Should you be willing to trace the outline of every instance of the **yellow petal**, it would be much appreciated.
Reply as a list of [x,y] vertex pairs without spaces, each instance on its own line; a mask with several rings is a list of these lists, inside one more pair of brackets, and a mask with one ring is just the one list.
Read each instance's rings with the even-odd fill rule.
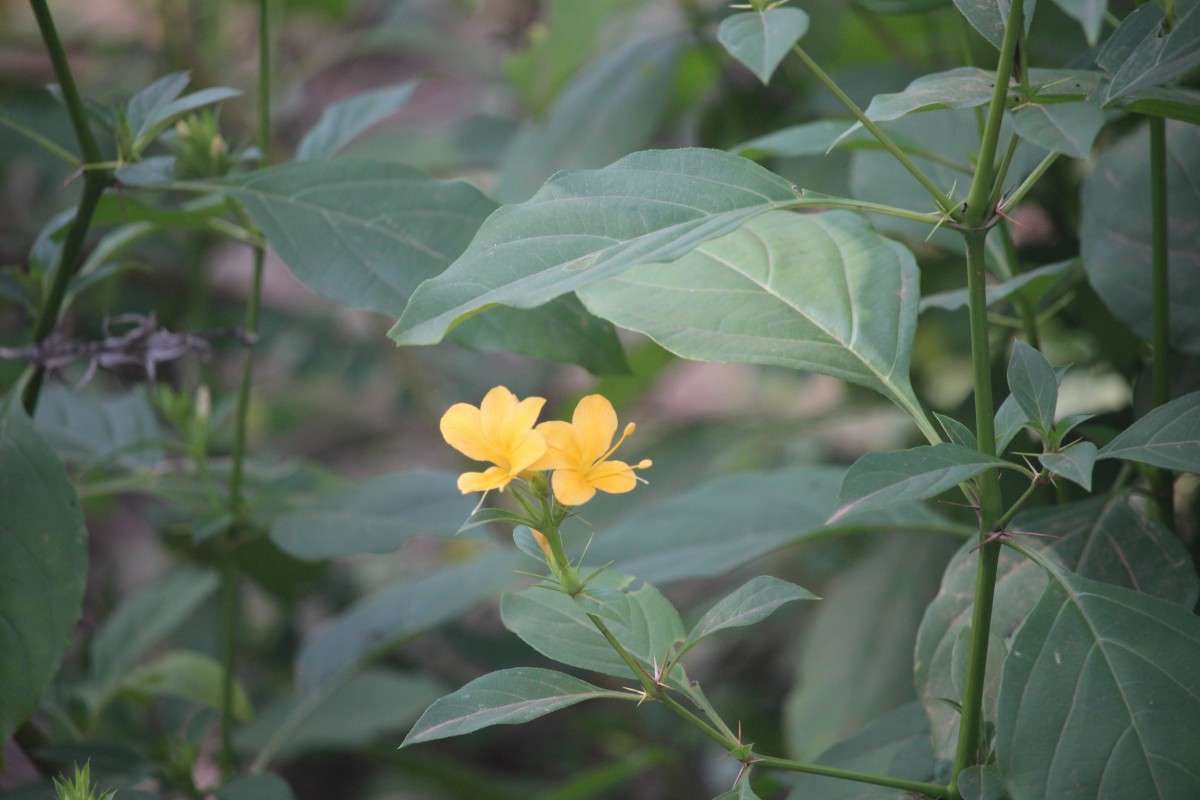
[[510,472],[514,474],[527,470],[541,458],[546,450],[546,444],[542,435],[536,431],[528,431],[523,439],[508,451],[508,466]]
[[548,421],[538,425],[536,430],[544,439],[546,446],[545,452],[531,469],[542,470],[566,468],[581,468],[585,466],[581,461],[579,450],[578,434],[572,424],[561,421]]
[[595,488],[610,493],[623,493],[631,491],[636,487],[637,481],[633,468],[621,461],[606,461],[597,465],[586,474],[586,481]]
[[581,439],[581,458],[588,463],[594,462],[602,457],[607,451],[617,430],[618,420],[612,405],[606,398],[598,394],[594,394],[585,397],[580,400],[573,414],[573,425],[578,432]]
[[545,402],[545,398],[531,397],[510,406],[494,432],[487,432],[494,437],[493,441],[502,449],[510,452],[521,446],[526,436],[531,432]]
[[440,422],[440,430],[448,444],[471,459],[483,461],[495,461],[498,454],[495,448],[483,433],[480,409],[465,403],[457,403],[446,411]]
[[461,474],[456,485],[463,494],[494,489],[503,490],[513,478],[513,474],[506,470],[493,466],[482,472],[469,472]]
[[578,471],[571,469],[558,469],[553,473],[552,484],[555,496],[561,504],[568,506],[576,506],[581,505],[591,499],[595,493],[595,489],[584,480]]

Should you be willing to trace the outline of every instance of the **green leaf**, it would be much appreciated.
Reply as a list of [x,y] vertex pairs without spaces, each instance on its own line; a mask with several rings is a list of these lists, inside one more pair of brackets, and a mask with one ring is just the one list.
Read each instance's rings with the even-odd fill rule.
[[143,129],[151,118],[179,97],[190,81],[190,74],[184,70],[162,76],[132,96],[126,105],[125,112],[125,120],[132,131]]
[[1107,11],[1108,0],[1054,0],[1055,4],[1070,17],[1079,21],[1089,46],[1095,46],[1099,39]]
[[1043,466],[1050,471],[1079,485],[1087,491],[1091,491],[1093,465],[1097,457],[1097,447],[1090,442],[1080,441],[1059,452],[1041,454],[1039,459]]
[[1038,350],[1018,340],[1015,344],[1007,372],[1009,388],[1016,402],[1027,418],[1046,433],[1054,429],[1054,413],[1057,405],[1058,381],[1054,370]]
[[721,21],[717,36],[718,40],[731,56],[751,70],[764,84],[768,84],[778,65],[808,29],[808,15],[800,9],[792,7],[780,7],[762,11],[755,11],[732,14]]
[[529,202],[501,208],[488,218],[462,257],[442,274],[420,286],[389,336],[402,344],[436,343],[457,320],[496,303],[525,308],[537,306],[563,294],[639,264],[676,259],[703,242],[732,231],[754,215],[795,202],[799,195],[793,185],[744,159],[714,150],[685,149],[635,153],[599,171],[565,171],[553,177]]
[[313,560],[368,553],[380,554],[393,551],[413,536],[452,537],[471,513],[475,500],[458,492],[454,474],[416,470],[376,477],[329,494],[308,496],[304,507],[275,519],[270,528],[271,539],[284,551],[298,558]]
[[978,449],[978,444],[974,432],[962,422],[934,411],[935,417],[941,425],[951,443],[959,445],[969,449]]
[[828,520],[831,524],[851,513],[885,507],[890,505],[933,497],[991,468],[1017,468],[1009,462],[955,444],[943,443],[898,451],[868,453],[857,460],[847,472],[838,495],[838,507]]
[[903,92],[875,95],[865,111],[866,116],[873,121],[880,122],[894,120],[914,112],[941,109],[967,109],[981,106],[989,102],[993,93],[994,73],[973,67],[959,67],[947,71],[926,75],[913,80]]
[[[353,750],[407,727],[432,703],[447,691],[442,684],[425,675],[401,673],[393,670],[368,670],[349,679],[347,683],[323,698],[309,714],[291,730],[279,752],[284,759],[309,751],[326,749]],[[304,699],[289,697],[260,709],[253,722],[238,729],[234,739],[240,752],[255,752],[261,750],[268,740],[295,712]]]
[[[999,49],[1002,43],[1007,19],[1011,4],[1009,0],[954,0],[956,6],[968,21],[990,44]],[[1023,6],[1023,14],[1025,22],[1025,33],[1028,34],[1035,10],[1036,0],[1027,0]]]
[[223,87],[209,88],[181,97],[181,93],[191,80],[188,72],[176,72],[162,77],[132,97],[126,106],[125,118],[132,135],[132,145],[134,153],[140,153],[167,126],[188,112],[242,94],[239,90]]
[[0,740],[7,741],[20,724],[34,711],[42,691],[56,672],[71,642],[80,615],[87,573],[86,529],[76,493],[59,458],[33,427],[14,394],[0,404],[0,526],[0,687]]
[[[1200,595],[1200,580],[1178,538],[1144,511],[1136,497],[1126,494],[1106,496],[1018,515],[1010,527],[1025,548],[1049,549],[1055,557],[1082,576],[1144,591],[1190,609]],[[953,648],[971,619],[977,561],[974,543],[965,544],[947,567],[938,596],[929,605],[919,631],[916,648],[915,685],[930,717],[935,752],[939,758],[953,758],[958,731],[958,713],[946,700],[958,700],[953,677]],[[1043,572],[1032,562],[1005,550],[1000,557],[991,633],[997,641],[1008,641],[1021,625],[1046,584]],[[1060,537],[1056,539],[1019,536],[1025,531]],[[994,694],[985,702],[994,705]]]
[[[1148,137],[1144,127],[1100,153],[1080,192],[1081,218],[1079,233],[1082,257],[1089,281],[1110,311],[1143,339],[1151,339],[1153,312],[1148,277],[1151,273],[1151,229],[1149,149]],[[1200,183],[1193,178],[1200,173],[1200,127],[1168,122],[1167,137],[1168,230],[1170,344],[1174,348],[1191,354],[1200,353],[1200,306],[1193,300],[1200,295],[1200,227],[1192,223],[1200,217]]]
[[[117,690],[141,696],[169,695],[183,698],[218,710],[222,708],[223,698],[223,671],[220,663],[209,657],[198,653],[185,651],[174,651],[165,654],[151,662],[125,673],[117,686]],[[231,710],[234,718],[241,721],[249,720],[251,714],[250,703],[241,685],[235,682]]]
[[282,778],[270,773],[239,775],[221,786],[216,793],[217,800],[293,800],[293,795],[289,786]]
[[[1023,297],[1036,305],[1047,292],[1077,278],[1079,274],[1080,259],[1071,259],[1038,267],[1018,275],[1007,281],[987,286],[986,299],[988,307],[1017,296]],[[924,296],[919,306],[922,312],[930,308],[949,310],[968,307],[968,293],[965,288]]]
[[1200,124],[1200,92],[1180,87],[1151,87],[1138,90],[1122,97],[1117,105],[1122,109],[1131,112],[1174,119],[1195,125]]
[[581,299],[593,312],[623,327],[645,333],[665,348],[683,357],[701,360],[780,365],[834,376],[875,390],[909,410],[919,409],[908,376],[919,296],[919,275],[913,255],[904,247],[875,233],[860,216],[840,211],[802,215],[779,210],[750,220],[735,232],[701,245],[674,263],[645,265],[580,290]]
[[492,725],[524,723],[561,709],[592,699],[631,699],[630,693],[604,690],[572,676],[552,670],[524,667],[503,670],[487,674],[470,682],[457,691],[434,702],[419,719],[405,739],[401,746],[466,734]]
[[188,183],[187,187],[224,193],[241,203],[288,268],[313,291],[345,305],[393,314],[403,307],[420,282],[439,273],[460,254],[495,205],[471,185],[461,181],[438,181],[410,168],[395,163],[349,159],[292,162],[217,181]]
[[1071,102],[1045,105],[1031,104],[1017,110],[1013,117],[1013,130],[1026,140],[1050,151],[1062,153],[1075,158],[1086,159],[1090,157],[1093,143],[1106,122],[1106,115],[1099,105],[1088,102]]
[[820,536],[863,531],[872,532],[900,527],[928,531],[957,532],[956,528],[927,507],[915,503],[847,516],[837,528],[826,527],[845,471],[830,467],[797,467],[768,472],[746,473],[717,478],[661,503],[637,509],[595,539],[589,550],[589,562],[599,564],[613,562],[616,570],[659,584],[686,578],[708,577],[723,574],[780,547]]
[[1096,59],[1096,64],[1113,76],[1105,97],[1109,102],[1143,88],[1160,86],[1185,75],[1200,62],[1200,3],[1195,0],[1174,0],[1175,22],[1164,35],[1164,13],[1160,3],[1143,4],[1126,17],[1110,38]]
[[543,119],[529,123],[513,137],[500,162],[500,179],[495,196],[506,203],[527,201],[550,176],[561,169],[598,168],[650,144],[670,106],[670,96],[686,39],[675,31],[665,36],[635,37],[604,54],[570,81],[555,101]]
[[107,463],[125,469],[134,469],[161,462],[163,456],[161,445],[163,435],[153,408],[141,389],[119,395],[104,397],[80,393],[55,385],[43,391],[34,419],[37,429],[67,462],[77,464],[84,472]]
[[965,769],[960,773],[957,784],[962,800],[1006,800],[1008,796],[1002,773],[994,764],[985,766],[973,765]]
[[810,761],[830,746],[892,710],[915,699],[912,659],[913,645],[926,607],[936,593],[945,564],[956,548],[954,540],[921,532],[873,537],[864,556],[837,575],[823,593],[824,597],[804,632],[795,669],[796,683],[784,702],[783,723],[789,757]]
[[[503,624],[529,645],[547,657],[564,664],[627,679],[632,679],[631,670],[596,628],[581,605],[567,595],[560,592],[534,587],[515,594],[504,594],[500,607]],[[620,598],[606,592],[601,600],[611,609],[605,623],[616,638],[650,675],[654,675],[685,639],[683,624],[673,606],[652,586],[645,584],[634,590],[627,589],[633,577],[618,574],[609,570],[588,584],[585,595],[592,589],[621,589]],[[684,691],[689,687],[682,669],[675,668],[668,678],[669,684]]]
[[295,160],[299,161],[332,156],[371,127],[406,106],[417,84],[417,80],[410,80],[403,83],[358,93],[326,108],[315,126],[302,137],[297,147]]
[[108,618],[92,640],[90,648],[90,675],[99,687],[111,687],[150,649],[185,623],[205,601],[214,595],[220,582],[215,571],[185,565],[176,567],[136,594],[122,602]]
[[720,630],[732,627],[752,625],[764,619],[785,603],[797,600],[816,600],[820,598],[799,586],[770,576],[758,576],[718,602],[699,620],[688,635],[683,648],[689,649],[704,638]]
[[296,661],[298,689],[302,695],[321,689],[349,671],[356,670],[410,638],[458,615],[485,599],[490,598],[513,579],[512,570],[520,564],[520,554],[511,551],[491,550],[467,562],[399,583],[375,593],[353,606],[304,643]]
[[761,800],[751,787],[751,783],[747,776],[739,782],[735,788],[721,794],[714,800]]
[[1145,463],[1176,471],[1200,472],[1200,392],[1193,392],[1152,410],[1098,451],[1098,459],[1117,458]]
[[1200,619],[1187,608],[1124,588],[1068,574],[1047,564],[1051,582],[1013,641],[1005,667],[999,696],[995,746],[998,764],[1014,798],[1073,797],[1101,800],[1123,798],[1180,798],[1200,796],[1200,726],[1200,670]]
[[[934,781],[934,760],[930,749],[928,724],[919,704],[909,703],[884,716],[861,731],[831,747],[816,760],[818,764],[873,774],[879,774],[908,780],[930,782]],[[911,794],[902,790],[868,785],[840,779],[803,773],[793,784],[786,800],[902,800],[910,800]]]
[[1018,403],[1015,395],[1010,393],[1001,404],[996,414],[994,422],[994,428],[996,435],[996,451],[1001,454],[1006,450],[1011,442],[1030,420],[1028,416]]

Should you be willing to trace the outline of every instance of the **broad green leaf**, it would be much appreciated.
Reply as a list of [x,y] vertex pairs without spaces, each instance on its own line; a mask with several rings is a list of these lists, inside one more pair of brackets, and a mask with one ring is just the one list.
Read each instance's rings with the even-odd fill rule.
[[44,390],[33,420],[37,429],[67,462],[77,464],[84,471],[106,464],[132,469],[157,463],[163,458],[161,443],[163,437],[156,415],[144,391],[137,390],[121,395],[102,397],[77,392],[55,385]]
[[237,776],[221,786],[216,793],[217,800],[293,800],[293,795],[289,785],[281,778],[271,773],[255,773]]
[[[547,657],[564,664],[631,680],[630,668],[612,648],[588,617],[583,607],[569,596],[560,592],[534,587],[515,594],[504,594],[500,607],[503,624],[533,648]],[[589,588],[622,590],[615,600],[609,592],[602,598],[612,611],[606,619],[607,627],[649,674],[654,675],[685,639],[683,624],[673,606],[652,586],[645,584],[631,591],[628,587],[633,578],[608,571],[590,583]],[[689,685],[682,670],[677,668],[670,673],[668,684],[685,691]]]
[[[375,740],[406,728],[432,703],[446,693],[446,686],[425,675],[404,673],[392,670],[368,670],[356,676],[324,698],[298,725],[291,729],[279,753],[285,759],[307,751],[326,749],[351,750],[365,746]],[[288,697],[258,710],[252,723],[237,730],[235,740],[239,750],[247,753],[259,751],[273,734],[294,714],[298,705],[305,702],[302,698]]]
[[[1200,595],[1200,581],[1179,539],[1142,509],[1137,499],[1122,493],[1018,515],[1010,527],[1025,548],[1048,549],[1055,557],[1079,574],[1092,579],[1135,588],[1190,609]],[[953,649],[963,627],[970,625],[977,558],[973,543],[965,544],[947,567],[940,592],[928,608],[919,631],[916,649],[915,684],[931,721],[935,752],[939,758],[952,758],[958,731],[958,712],[946,699],[958,701],[953,676]],[[1000,558],[991,633],[999,641],[1008,642],[1034,606],[1045,585],[1044,572],[1032,562],[1005,550]],[[1020,536],[1025,531],[1060,537],[1056,539]],[[986,703],[994,704],[994,695]]]
[[368,553],[388,553],[413,536],[451,536],[458,532],[464,519],[470,516],[475,500],[461,494],[455,486],[455,476],[449,473],[417,470],[380,476],[332,493],[307,497],[303,508],[283,515],[271,522],[270,537],[282,550],[298,558],[312,560]]
[[579,73],[563,89],[543,119],[529,123],[513,137],[499,164],[500,178],[495,196],[506,204],[527,201],[550,176],[562,169],[601,168],[623,155],[648,147],[666,114],[685,38],[677,32],[662,36],[632,38],[607,53]]
[[324,689],[328,683],[349,671],[356,670],[410,638],[458,615],[493,595],[513,580],[512,570],[522,563],[520,555],[511,551],[491,550],[469,561],[393,585],[366,598],[335,619],[303,644],[296,662],[298,689],[301,695]]
[[16,396],[10,395],[6,402],[0,400],[0,612],[0,740],[5,741],[34,710],[42,692],[56,672],[71,642],[81,611],[87,572],[86,529],[76,493],[60,460],[24,414]]
[[1093,465],[1097,457],[1097,447],[1090,442],[1080,441],[1059,452],[1041,454],[1039,459],[1043,466],[1050,471],[1079,485],[1087,491],[1091,491]]
[[[1149,144],[1145,126],[1097,155],[1093,171],[1085,179],[1081,192],[1081,219],[1079,233],[1082,258],[1090,283],[1112,313],[1142,338],[1151,339],[1152,313],[1150,284],[1151,264],[1151,232]],[[1193,177],[1200,173],[1200,127],[1167,122],[1168,235],[1170,340],[1173,348],[1189,353],[1200,353],[1200,306],[1193,299],[1200,295],[1200,227],[1191,223],[1200,218],[1200,182]]]
[[1096,64],[1113,76],[1105,97],[1109,102],[1143,88],[1160,86],[1183,76],[1200,63],[1200,3],[1195,0],[1174,0],[1175,17],[1171,29],[1164,34],[1164,12],[1159,3],[1143,4],[1124,19],[1097,57]]
[[1152,410],[1121,433],[1099,451],[1098,459],[1117,458],[1141,462],[1177,471],[1200,472],[1200,392],[1193,392]]
[[673,263],[646,265],[582,289],[579,296],[593,312],[621,326],[645,333],[665,348],[683,357],[702,360],[779,365],[826,374],[869,387],[914,413],[920,413],[908,376],[919,296],[919,275],[913,255],[904,247],[875,233],[860,216],[840,211],[804,215],[781,211],[753,218],[735,232],[706,243]]
[[[934,778],[934,759],[930,749],[928,724],[919,704],[910,703],[895,710],[853,735],[832,746],[816,760],[818,764],[872,774],[878,774],[916,781],[932,782]],[[910,800],[912,794],[902,790],[868,785],[834,778],[805,774],[795,781],[786,800]]]
[[[1077,258],[1035,268],[1020,274],[1010,280],[988,286],[986,292],[986,299],[989,306],[1017,296],[1024,297],[1036,305],[1047,292],[1077,278],[1080,264]],[[924,296],[919,306],[922,312],[930,308],[953,310],[968,306],[968,293],[966,288]]]
[[1200,124],[1200,92],[1180,87],[1150,87],[1140,89],[1122,97],[1117,104],[1121,109],[1131,112],[1174,119],[1195,125]]
[[780,7],[766,10],[735,13],[722,20],[717,33],[718,40],[731,56],[751,70],[764,84],[768,84],[777,67],[793,46],[808,30],[808,15],[796,7]]
[[589,563],[602,564],[612,561],[616,570],[659,584],[687,578],[710,577],[730,571],[780,547],[822,536],[902,528],[962,535],[960,530],[927,507],[914,503],[846,517],[838,527],[826,527],[826,521],[835,508],[835,499],[845,471],[830,467],[797,467],[768,472],[739,474],[717,478],[661,503],[636,510],[595,538],[589,550]]
[[914,699],[912,651],[925,608],[936,593],[945,564],[956,548],[954,539],[918,533],[893,534],[873,542],[862,558],[833,578],[805,631],[795,669],[796,683],[784,702],[783,723],[789,757],[808,761],[873,720]]
[[1200,619],[1188,608],[1124,588],[1094,581],[1056,569],[1047,569],[1051,581],[1015,638],[1003,672],[996,725],[996,756],[1013,798],[1081,798],[1111,800],[1130,798],[1184,798],[1200,794],[1200,671]]
[[219,584],[218,576],[214,571],[185,565],[176,567],[139,592],[122,602],[104,623],[90,643],[90,675],[99,687],[113,686],[146,652],[185,623],[205,601],[214,595]]
[[529,202],[499,209],[487,219],[464,254],[441,275],[421,285],[389,335],[401,344],[434,344],[460,319],[496,303],[525,308],[537,306],[566,293],[639,264],[676,259],[705,241],[728,233],[755,215],[796,202],[800,194],[792,184],[744,159],[714,150],[686,149],[635,153],[601,170],[562,172],[552,178]]
[[[222,708],[223,676],[222,665],[210,657],[198,653],[180,650],[167,653],[149,663],[129,671],[121,677],[117,690],[140,696],[171,695],[202,704],[214,709]],[[246,722],[251,716],[250,703],[240,683],[235,682],[231,710],[235,719]]]
[[1097,44],[1103,25],[1105,16],[1107,12],[1108,0],[1054,0],[1055,4],[1070,17],[1079,21],[1088,44],[1093,47]]
[[758,576],[715,604],[696,624],[688,635],[683,648],[688,649],[702,639],[722,629],[755,624],[770,615],[783,604],[797,600],[815,600],[820,598],[808,591],[794,584],[769,576]]
[[389,313],[399,312],[420,282],[437,274],[462,253],[474,232],[496,206],[471,185],[461,181],[438,181],[400,164],[352,159],[292,162],[217,181],[189,183],[189,187],[225,193],[243,205],[285,264],[313,291],[345,305]]
[[963,800],[1006,800],[1008,796],[1007,789],[1004,783],[1003,776],[998,767],[994,765],[981,766],[974,765],[967,768],[960,773],[957,784],[958,788]]
[[990,468],[1016,468],[1012,463],[955,444],[943,443],[898,451],[868,453],[857,460],[847,472],[838,495],[838,507],[828,520],[832,524],[851,513],[934,497]]
[[[729,150],[747,158],[756,158],[761,156],[778,157],[820,156],[826,154],[839,142],[848,143],[843,137],[851,126],[850,121],[824,119],[787,127],[742,143]],[[864,137],[873,139],[868,131],[854,134],[853,140],[863,141]]]
[[375,124],[403,108],[408,102],[417,84],[415,79],[400,84],[362,92],[340,101],[326,108],[315,126],[302,136],[296,151],[295,160],[299,161],[327,157],[336,153]]
[[[954,0],[956,6],[968,21],[990,44],[999,49],[1002,43],[1007,20],[1011,5],[1010,0]],[[1026,34],[1029,32],[1037,0],[1026,0],[1022,7]]]
[[523,667],[497,671],[477,678],[453,693],[434,702],[419,719],[406,737],[401,746],[466,734],[492,725],[524,723],[561,709],[592,699],[632,699],[628,692],[604,690],[567,674],[547,669]]
[[1090,157],[1093,143],[1106,122],[1105,112],[1098,105],[1084,101],[1044,105],[1031,104],[1017,110],[1013,116],[1013,130],[1027,141],[1053,152],[1059,152],[1075,158],[1086,159]]
[[1015,344],[1007,372],[1009,389],[1016,402],[1029,420],[1046,432],[1054,428],[1054,413],[1057,405],[1058,383],[1054,370],[1038,350],[1018,340]]

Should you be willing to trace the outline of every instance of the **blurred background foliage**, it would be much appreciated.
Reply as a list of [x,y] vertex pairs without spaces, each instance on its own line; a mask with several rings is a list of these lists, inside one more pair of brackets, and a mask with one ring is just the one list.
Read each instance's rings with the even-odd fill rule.
[[[437,435],[437,419],[452,402],[476,402],[494,384],[549,398],[548,409],[562,417],[585,392],[601,391],[638,427],[628,457],[653,457],[648,487],[586,507],[598,539],[633,513],[725,475],[770,468],[848,463],[864,451],[918,443],[908,418],[870,393],[829,378],[771,368],[682,362],[636,334],[590,353],[590,368],[454,345],[398,350],[384,335],[395,317],[347,308],[310,292],[273,257],[268,259],[252,392],[249,472],[255,517],[273,530],[239,554],[244,583],[238,673],[247,709],[236,743],[247,761],[258,755],[299,703],[313,704],[272,760],[299,798],[663,798],[712,797],[728,786],[739,766],[656,710],[592,704],[539,721],[397,752],[404,731],[431,700],[487,671],[542,661],[500,625],[495,596],[520,580],[490,534],[452,536],[421,521],[373,554],[328,558],[318,542],[356,524],[370,534],[405,496],[440,504],[430,519],[467,515],[471,502],[453,496],[453,474],[462,463]],[[275,3],[271,162],[288,161],[330,105],[367,90],[408,85],[399,106],[337,155],[396,161],[441,178],[466,178],[496,202],[520,202],[558,169],[602,166],[634,150],[697,145],[731,150],[789,125],[844,115],[833,99],[791,62],[765,87],[715,44],[724,3],[695,0],[291,0]],[[46,759],[91,761],[92,775],[124,797],[202,793],[213,780],[213,661],[218,655],[218,609],[210,534],[223,523],[199,462],[219,479],[228,469],[232,407],[244,349],[231,337],[215,337],[210,360],[190,356],[159,365],[152,386],[138,365],[86,375],[86,361],[59,370],[39,409],[36,425],[68,462],[88,514],[90,566],[81,631],[38,716],[56,742]],[[729,573],[660,582],[688,618],[702,613],[711,594],[763,571],[795,580],[826,599],[697,649],[689,668],[718,707],[733,709],[764,747],[804,758],[914,699],[911,656],[918,623],[958,539],[898,534],[832,538],[779,549]],[[164,74],[188,70],[191,91],[227,85],[243,94],[190,114],[144,155],[175,154],[180,175],[207,176],[236,165],[254,143],[256,5],[243,0],[96,0],[51,3],[84,97],[112,109]],[[24,345],[30,287],[46,222],[73,205],[80,182],[68,164],[15,129],[25,128],[73,152],[68,116],[46,87],[54,78],[27,4],[5,0],[0,18],[0,345]],[[152,315],[169,330],[217,331],[241,324],[251,262],[247,249],[212,231],[167,222],[138,231],[81,286],[65,326],[74,338],[100,339],[120,314]],[[923,74],[994,57],[947,1],[861,0],[811,5],[807,48],[860,105]],[[1141,367],[1137,341],[1078,278],[1056,285],[1045,338],[1051,363],[1074,363],[1058,412],[1123,410]],[[315,701],[293,688],[323,631],[371,598],[401,614],[404,589],[427,579],[446,582],[423,593],[426,618],[390,623],[386,644]],[[927,406],[968,419],[970,376],[965,307],[922,314],[912,366],[914,384]],[[873,200],[911,196],[883,155],[864,149],[796,153],[745,148],[803,188]],[[1019,254],[1031,264],[1067,260],[1077,254],[1078,188],[1088,164],[1064,158],[1012,222]],[[1077,24],[1053,3],[1041,3],[1029,47],[1038,66],[1061,66],[1087,46]],[[923,294],[959,289],[963,282],[959,253],[916,235]],[[36,765],[12,742],[5,749],[0,798],[46,797]],[[91,246],[129,224],[119,194]],[[974,126],[971,112],[939,111],[946,119],[939,136]],[[305,518],[344,501],[355,520]],[[418,485],[396,477],[414,468],[447,470]],[[0,386],[11,386],[23,365],[0,360]],[[782,790],[770,776],[755,788],[766,798]],[[901,238],[914,233],[886,219],[878,226]],[[1178,372],[1182,390],[1196,383],[1188,362]],[[105,662],[104,637],[125,643]],[[497,556],[483,580],[480,554]]]

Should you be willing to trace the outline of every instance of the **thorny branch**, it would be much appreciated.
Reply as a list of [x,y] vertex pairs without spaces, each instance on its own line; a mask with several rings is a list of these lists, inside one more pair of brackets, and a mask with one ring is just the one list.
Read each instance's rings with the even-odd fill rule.
[[[125,314],[104,320],[104,338],[97,340],[72,339],[56,331],[41,342],[21,347],[0,347],[0,358],[21,361],[39,366],[49,371],[61,368],[79,359],[88,359],[88,369],[79,384],[86,384],[93,376],[97,368],[111,369],[123,366],[138,365],[144,367],[149,381],[154,382],[158,365],[190,354],[207,361],[212,355],[211,339],[232,336],[246,346],[254,345],[258,335],[236,327],[197,332],[174,332],[160,326],[152,312],[148,315]],[[129,327],[125,330],[113,333],[112,325]]]

